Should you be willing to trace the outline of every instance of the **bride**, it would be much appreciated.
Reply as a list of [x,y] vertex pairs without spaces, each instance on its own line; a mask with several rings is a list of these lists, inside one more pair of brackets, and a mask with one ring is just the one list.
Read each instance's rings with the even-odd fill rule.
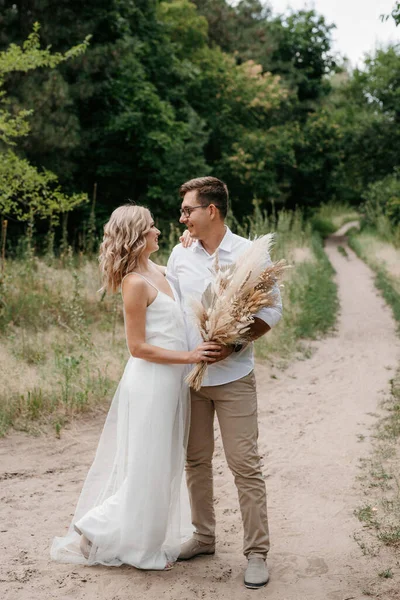
[[52,559],[63,562],[112,565],[129,564],[141,569],[169,569],[178,556],[182,539],[191,535],[190,512],[186,502],[182,480],[188,424],[188,390],[184,382],[187,365],[202,361],[213,362],[217,359],[220,347],[214,343],[204,343],[188,352],[183,314],[164,275],[165,270],[152,262],[149,256],[158,249],[158,231],[148,209],[134,205],[124,205],[114,211],[104,229],[104,237],[100,250],[100,263],[105,289],[112,292],[122,289],[127,346],[131,355],[112,402],[93,462],[86,479],[67,536],[54,539],[51,550]]

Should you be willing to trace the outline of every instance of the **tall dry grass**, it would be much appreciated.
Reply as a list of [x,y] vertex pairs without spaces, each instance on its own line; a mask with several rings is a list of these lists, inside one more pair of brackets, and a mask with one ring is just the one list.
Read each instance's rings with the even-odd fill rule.
[[125,344],[121,308],[118,298],[102,298],[98,291],[100,284],[96,262],[81,260],[79,265],[70,264],[63,267],[53,262],[52,266],[36,258],[23,261],[8,261],[0,289],[0,435],[11,426],[22,429],[38,430],[43,423],[51,422],[58,432],[66,420],[75,414],[98,407],[107,399],[121,374],[124,359],[127,353]]

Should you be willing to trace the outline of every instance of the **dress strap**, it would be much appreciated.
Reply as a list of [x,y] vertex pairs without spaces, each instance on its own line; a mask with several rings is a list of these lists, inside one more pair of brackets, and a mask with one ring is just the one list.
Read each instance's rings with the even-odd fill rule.
[[160,291],[150,280],[143,275],[137,272],[133,271],[134,272],[127,273],[123,278],[121,282],[121,287],[124,280],[128,275],[132,274],[136,274],[143,278],[144,280],[158,292]]

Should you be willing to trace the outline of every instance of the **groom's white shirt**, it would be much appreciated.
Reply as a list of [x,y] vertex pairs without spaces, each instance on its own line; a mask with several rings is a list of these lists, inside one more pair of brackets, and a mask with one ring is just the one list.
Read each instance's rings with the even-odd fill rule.
[[[212,279],[211,269],[216,255],[209,255],[200,242],[196,239],[190,248],[185,248],[180,244],[173,249],[167,264],[167,277],[179,297],[186,321],[189,348],[193,349],[202,342],[190,305],[190,301],[193,297],[200,299],[208,284]],[[225,384],[243,377],[250,373],[254,368],[253,343],[249,345],[239,353],[233,353],[224,360],[209,366],[203,381],[203,386],[213,386]],[[220,265],[230,264],[237,261],[251,243],[251,241],[232,233],[227,226],[226,234],[218,247]],[[277,324],[282,315],[282,306],[279,294],[279,303],[273,308],[262,309],[256,316],[264,321],[271,327]],[[266,266],[272,262],[266,257]]]

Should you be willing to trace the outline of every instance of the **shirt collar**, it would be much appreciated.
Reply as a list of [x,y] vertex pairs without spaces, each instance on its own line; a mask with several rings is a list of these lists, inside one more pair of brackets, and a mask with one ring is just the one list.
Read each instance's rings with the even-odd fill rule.
[[[218,250],[221,251],[230,252],[232,249],[233,238],[233,234],[227,225],[225,225],[226,232],[224,236],[219,245]],[[193,252],[198,251],[205,251],[205,250],[200,241],[196,239],[192,244],[191,248]]]

